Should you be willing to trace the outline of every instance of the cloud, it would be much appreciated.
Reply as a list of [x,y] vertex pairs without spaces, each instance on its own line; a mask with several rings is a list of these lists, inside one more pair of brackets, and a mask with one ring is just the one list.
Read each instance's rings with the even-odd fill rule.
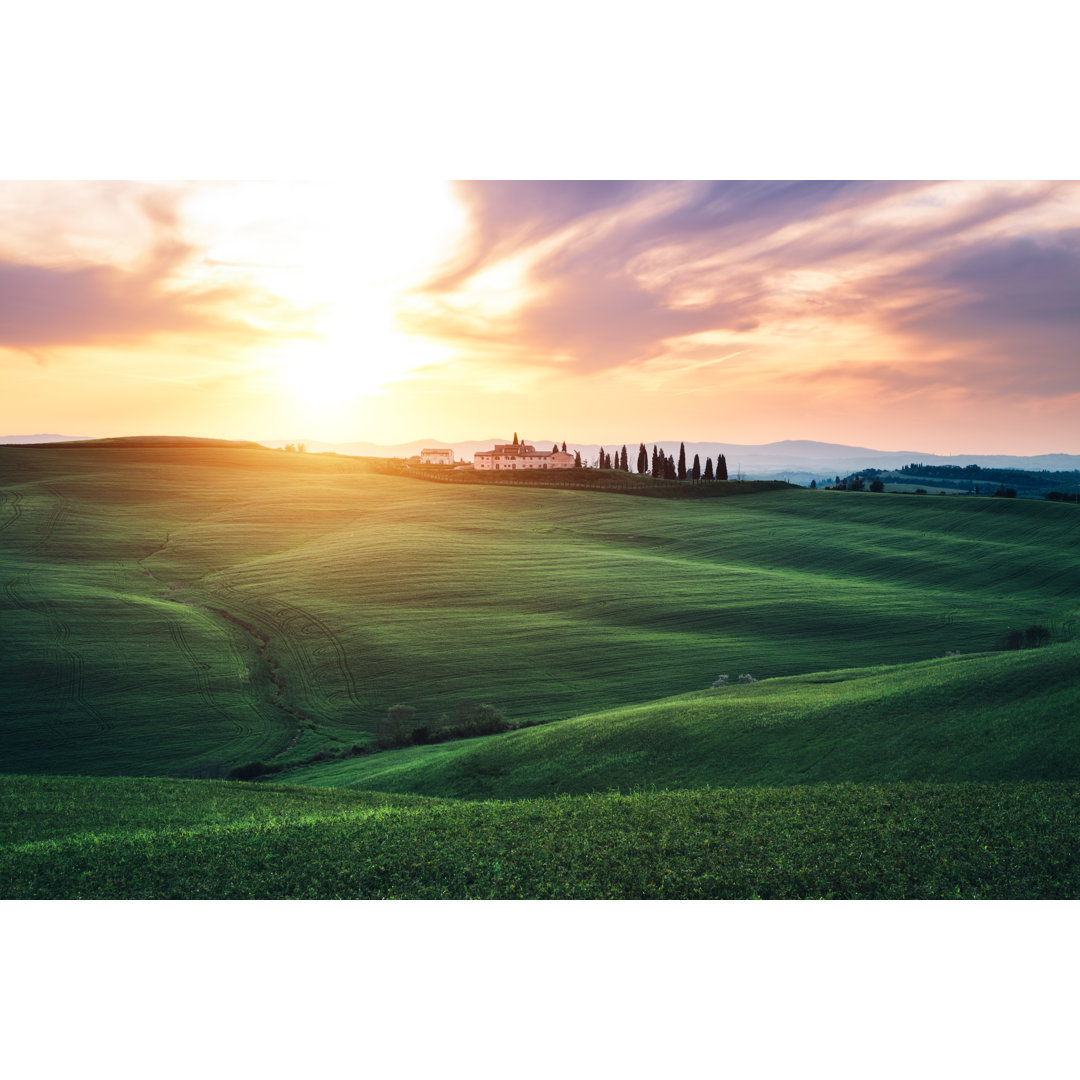
[[[878,203],[900,192],[918,191],[920,185],[823,182],[618,182],[606,183],[516,182],[462,185],[460,191],[469,208],[473,232],[456,260],[415,293],[426,302],[402,311],[401,326],[411,333],[432,333],[463,345],[504,343],[507,357],[526,363],[565,359],[584,372],[643,362],[664,351],[667,342],[712,329],[738,334],[754,329],[781,304],[767,280],[781,262],[789,269],[793,226]],[[477,306],[469,303],[470,288],[485,272],[516,259],[526,261],[521,303],[511,311],[478,316]],[[753,245],[750,257],[739,249]]]
[[1080,227],[1052,234],[993,238],[971,244],[919,266],[917,273],[899,276],[893,287],[908,290],[917,299],[893,312],[889,322],[892,332],[912,338],[921,349],[932,349],[940,356],[941,380],[971,387],[974,395],[1047,396],[1080,393]]
[[[489,366],[497,356],[510,368],[557,365],[567,375],[649,365],[649,384],[666,376],[652,361],[695,355],[705,362],[750,345],[765,369],[809,381],[870,381],[905,395],[964,388],[972,394],[1073,392],[1077,388],[1080,240],[1080,188],[1062,183],[806,182],[473,183],[458,187],[472,220],[471,234],[454,260],[412,295],[400,318],[404,330],[436,336]],[[504,286],[501,308],[487,309],[486,278],[511,266],[517,287]],[[670,362],[671,378],[684,369]]]
[[130,204],[124,209],[136,211],[151,237],[131,266],[127,266],[70,255],[50,261],[0,254],[0,347],[18,348],[40,361],[43,355],[37,350],[70,346],[132,344],[158,334],[208,335],[242,342],[260,340],[266,332],[236,313],[258,307],[271,310],[281,302],[245,284],[202,284],[182,280],[182,271],[197,255],[196,249],[182,238],[180,208],[184,191],[172,189],[135,189],[125,184],[114,195]]

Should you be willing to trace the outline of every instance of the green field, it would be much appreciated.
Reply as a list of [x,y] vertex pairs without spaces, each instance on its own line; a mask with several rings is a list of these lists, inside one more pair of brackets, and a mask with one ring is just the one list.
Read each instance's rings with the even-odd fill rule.
[[[941,895],[1078,896],[1075,866],[1031,855],[1025,870],[941,873],[919,882],[911,832],[889,858],[904,859],[862,894],[844,835],[884,828],[875,799],[914,807],[959,852],[974,820],[995,837],[1047,825],[1046,845],[1074,836],[1079,762],[1076,618],[1080,607],[1080,514],[1070,505],[986,498],[926,498],[790,489],[716,499],[653,499],[599,492],[440,483],[381,473],[365,460],[236,447],[123,445],[0,448],[0,661],[3,665],[0,759],[8,830],[0,856],[6,895],[381,895]],[[684,860],[661,889],[658,864],[566,877],[540,881],[525,866],[549,829],[566,851],[588,843],[598,859],[685,819]],[[834,845],[834,884],[816,873],[767,881],[736,847],[716,847],[735,806],[760,823],[760,859],[795,835],[792,860],[811,858],[792,816],[809,799]],[[466,698],[492,704],[524,730],[476,739],[342,757],[373,748],[390,705],[411,705],[416,723],[437,730]],[[394,831],[400,863],[347,883],[341,865],[316,875],[312,855],[271,886],[255,870],[266,843],[300,846],[338,861],[349,844],[360,867],[369,836]],[[469,853],[459,835],[511,835],[522,829],[516,857]],[[254,785],[215,780],[252,761],[282,769]],[[1040,626],[1042,647],[1000,652],[1010,633]],[[430,848],[441,828],[460,839],[449,863]],[[209,861],[197,883],[180,869],[199,850]],[[432,859],[431,881],[414,879],[423,851]],[[222,876],[227,861],[258,885]],[[490,859],[515,871],[496,883]]]

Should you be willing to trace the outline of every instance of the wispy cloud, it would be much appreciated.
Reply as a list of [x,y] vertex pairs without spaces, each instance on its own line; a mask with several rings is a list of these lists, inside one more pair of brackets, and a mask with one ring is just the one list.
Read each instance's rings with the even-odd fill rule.
[[158,335],[179,335],[241,345],[267,339],[270,330],[259,324],[258,315],[284,314],[288,305],[248,282],[216,283],[194,279],[186,270],[200,259],[198,249],[182,236],[182,207],[185,189],[120,185],[114,191],[95,186],[86,197],[105,194],[113,204],[112,228],[137,234],[137,243],[115,244],[129,256],[119,262],[105,260],[91,245],[59,241],[49,257],[42,257],[33,238],[25,237],[21,253],[9,237],[7,251],[0,250],[0,347],[19,349],[41,363],[52,355],[51,351],[69,346],[132,345]]
[[[1025,386],[1029,392],[1056,393],[1076,388],[1080,269],[1080,186],[1061,183],[820,182],[473,183],[459,186],[471,213],[472,231],[455,259],[414,294],[399,315],[403,328],[450,342],[466,358],[482,353],[518,370],[538,365],[566,373],[643,370],[654,389],[666,380],[673,393],[690,373],[753,348],[758,357],[795,380],[857,379],[892,386],[968,386],[973,394]],[[487,308],[485,288],[502,273],[511,276],[500,307]]]

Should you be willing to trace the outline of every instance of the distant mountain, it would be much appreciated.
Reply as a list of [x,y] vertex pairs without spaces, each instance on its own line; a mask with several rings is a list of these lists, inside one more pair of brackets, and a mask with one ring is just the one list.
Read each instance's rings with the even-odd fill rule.
[[[703,467],[706,456],[714,461],[720,453],[724,453],[731,478],[740,474],[747,479],[788,479],[796,483],[808,483],[812,478],[820,481],[849,474],[864,468],[893,468],[912,463],[964,466],[977,463],[980,467],[1062,471],[1080,469],[1080,454],[1048,454],[1032,456],[963,454],[943,456],[915,450],[890,451],[805,440],[785,440],[767,444],[736,444],[717,442],[689,442],[685,443],[688,466],[699,455]],[[476,450],[490,449],[496,442],[510,442],[510,438],[501,436],[478,441],[448,442],[436,439],[428,439],[393,445],[359,442],[333,445],[312,440],[304,441],[309,452],[329,451],[356,456],[409,458],[425,448],[451,448],[457,459],[470,462]],[[601,444],[568,443],[569,452],[579,451],[587,464],[594,464]],[[662,439],[645,441],[650,457],[653,445],[672,455],[678,455],[680,442]],[[556,440],[525,437],[523,441],[545,449],[562,444]],[[628,443],[627,448],[632,468],[636,465],[637,443]],[[604,444],[605,451],[621,450],[622,444]],[[277,448],[287,444],[283,441],[262,443]]]
[[[724,453],[731,478],[741,475],[747,479],[784,479],[807,485],[812,478],[820,482],[868,468],[896,468],[912,463],[1035,470],[1064,471],[1080,469],[1080,454],[1048,454],[1029,456],[978,454],[937,455],[915,450],[891,451],[806,440],[787,440],[765,444],[737,444],[718,442],[686,442],[687,465],[697,453],[703,463]],[[363,441],[335,444],[314,440],[267,440],[256,443],[171,436],[137,436],[120,439],[84,439],[72,436],[43,434],[0,437],[0,444],[19,445],[80,442],[107,445],[152,445],[259,446],[281,449],[290,443],[303,443],[309,453],[332,452],[350,456],[409,458],[426,448],[450,448],[458,460],[471,463],[475,451],[489,449],[497,442],[512,441],[505,435],[479,440],[449,442],[432,438],[397,444],[381,444]],[[567,443],[568,450],[580,452],[585,463],[594,465],[601,444]],[[645,441],[650,455],[654,444],[666,453],[678,455],[680,441],[661,439]],[[526,436],[523,440],[545,450],[562,442],[552,439],[539,439]],[[626,444],[632,468],[636,465],[637,442]],[[621,450],[622,444],[603,444],[606,451]]]
[[51,446],[61,446],[73,448],[83,447],[174,448],[241,448],[261,450],[266,449],[265,445],[255,442],[182,436],[153,436],[130,436],[81,440],[69,438],[62,438],[50,441],[48,438],[25,441],[18,445]]
[[48,434],[32,435],[0,436],[0,445],[24,445],[40,443],[54,443],[76,441],[84,441],[88,437]]

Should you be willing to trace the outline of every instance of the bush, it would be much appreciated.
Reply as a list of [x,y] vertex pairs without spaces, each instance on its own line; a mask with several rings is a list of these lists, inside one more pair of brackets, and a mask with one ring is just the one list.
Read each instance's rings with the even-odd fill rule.
[[743,674],[738,677],[738,682],[743,684],[754,683],[758,680],[750,674]]
[[727,686],[729,679],[729,675],[723,674],[717,677],[716,681],[712,684],[712,688],[721,688]]
[[412,739],[412,722],[416,710],[410,706],[401,704],[389,707],[387,715],[380,728],[378,739],[378,745],[384,749],[406,746]]
[[460,701],[456,709],[452,729],[460,737],[465,737],[498,733],[514,729],[517,725],[508,720],[500,711],[490,704],[483,704],[471,699]]
[[1032,624],[1024,632],[1017,629],[1010,630],[1003,639],[1000,648],[1009,651],[1013,651],[1028,648],[1036,648],[1049,644],[1052,638],[1050,630],[1046,626]]
[[228,779],[245,781],[255,779],[261,776],[283,771],[284,766],[280,764],[270,764],[260,761],[255,761],[234,768],[228,775]]

